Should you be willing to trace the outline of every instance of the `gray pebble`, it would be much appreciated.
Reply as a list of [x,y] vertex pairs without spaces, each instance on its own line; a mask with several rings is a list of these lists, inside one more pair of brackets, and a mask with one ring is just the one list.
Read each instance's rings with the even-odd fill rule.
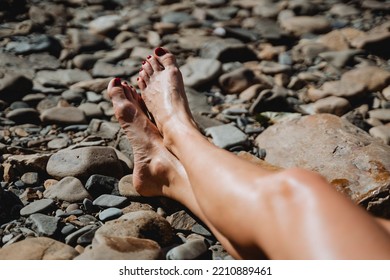
[[56,217],[52,217],[44,214],[37,213],[35,214],[30,215],[29,219],[32,223],[33,224],[32,228],[37,232],[39,236],[51,236],[55,234],[58,228],[58,225],[60,218]]
[[41,213],[46,211],[54,205],[54,200],[50,199],[43,199],[32,202],[20,210],[20,215],[25,216],[27,216],[36,213]]
[[94,205],[105,208],[114,207],[119,207],[123,205],[127,200],[127,198],[125,197],[118,196],[112,195],[104,194],[100,196],[93,201],[93,205]]
[[104,222],[110,220],[120,217],[123,214],[121,210],[117,208],[109,208],[104,210],[100,213],[99,214],[99,219]]

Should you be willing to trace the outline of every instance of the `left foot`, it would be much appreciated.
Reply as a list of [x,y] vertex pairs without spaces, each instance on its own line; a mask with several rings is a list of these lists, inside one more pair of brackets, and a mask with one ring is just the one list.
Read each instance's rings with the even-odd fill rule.
[[133,183],[136,190],[143,196],[158,196],[165,195],[166,189],[170,184],[169,178],[172,167],[172,156],[163,144],[162,138],[157,128],[149,119],[145,113],[145,108],[140,97],[136,92],[134,88],[117,78],[110,81],[108,88],[108,92],[113,104],[116,118],[125,132],[132,146],[134,157]]

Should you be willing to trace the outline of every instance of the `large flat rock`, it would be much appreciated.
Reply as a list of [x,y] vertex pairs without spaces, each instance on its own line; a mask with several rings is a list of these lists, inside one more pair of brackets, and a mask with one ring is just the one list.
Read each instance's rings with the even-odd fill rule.
[[[256,138],[256,144],[260,147],[266,149],[266,156],[265,160],[272,164],[286,168],[295,167],[301,167],[319,172],[328,179],[337,190],[347,195],[355,202],[365,204],[376,200],[388,194],[390,187],[390,147],[373,138],[369,134],[353,125],[344,119],[328,114],[317,114],[279,123],[268,128]],[[384,199],[380,200],[385,203]]]

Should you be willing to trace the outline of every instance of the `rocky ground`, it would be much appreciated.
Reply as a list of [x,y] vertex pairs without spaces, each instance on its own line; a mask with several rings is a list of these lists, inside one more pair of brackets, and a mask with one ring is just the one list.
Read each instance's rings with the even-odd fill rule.
[[158,46],[164,46],[177,55],[183,74],[191,108],[203,132],[218,146],[247,157],[254,156],[281,167],[299,166],[320,172],[340,191],[376,216],[390,218],[390,2],[369,0],[334,1],[274,0],[53,0],[6,0],[0,2],[0,177],[0,259],[231,259],[211,233],[181,205],[163,198],[143,198],[132,187],[133,156],[131,146],[113,116],[113,110],[105,89],[111,77],[120,77],[134,84],[142,61]]

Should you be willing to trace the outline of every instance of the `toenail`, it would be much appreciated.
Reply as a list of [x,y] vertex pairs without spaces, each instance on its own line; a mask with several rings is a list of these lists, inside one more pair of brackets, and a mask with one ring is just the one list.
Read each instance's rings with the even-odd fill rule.
[[144,69],[142,68],[138,71],[140,72]]
[[115,78],[113,84],[115,86],[120,87],[121,85],[121,79],[119,78]]
[[139,79],[141,78],[137,77],[137,81],[139,81]]
[[142,65],[144,65],[146,62],[147,61],[142,61]]
[[166,52],[166,51],[160,47],[159,47],[154,50],[156,51],[154,51],[157,56],[162,56],[167,53]]
[[148,58],[146,59],[149,59],[153,56],[150,55],[146,57]]

